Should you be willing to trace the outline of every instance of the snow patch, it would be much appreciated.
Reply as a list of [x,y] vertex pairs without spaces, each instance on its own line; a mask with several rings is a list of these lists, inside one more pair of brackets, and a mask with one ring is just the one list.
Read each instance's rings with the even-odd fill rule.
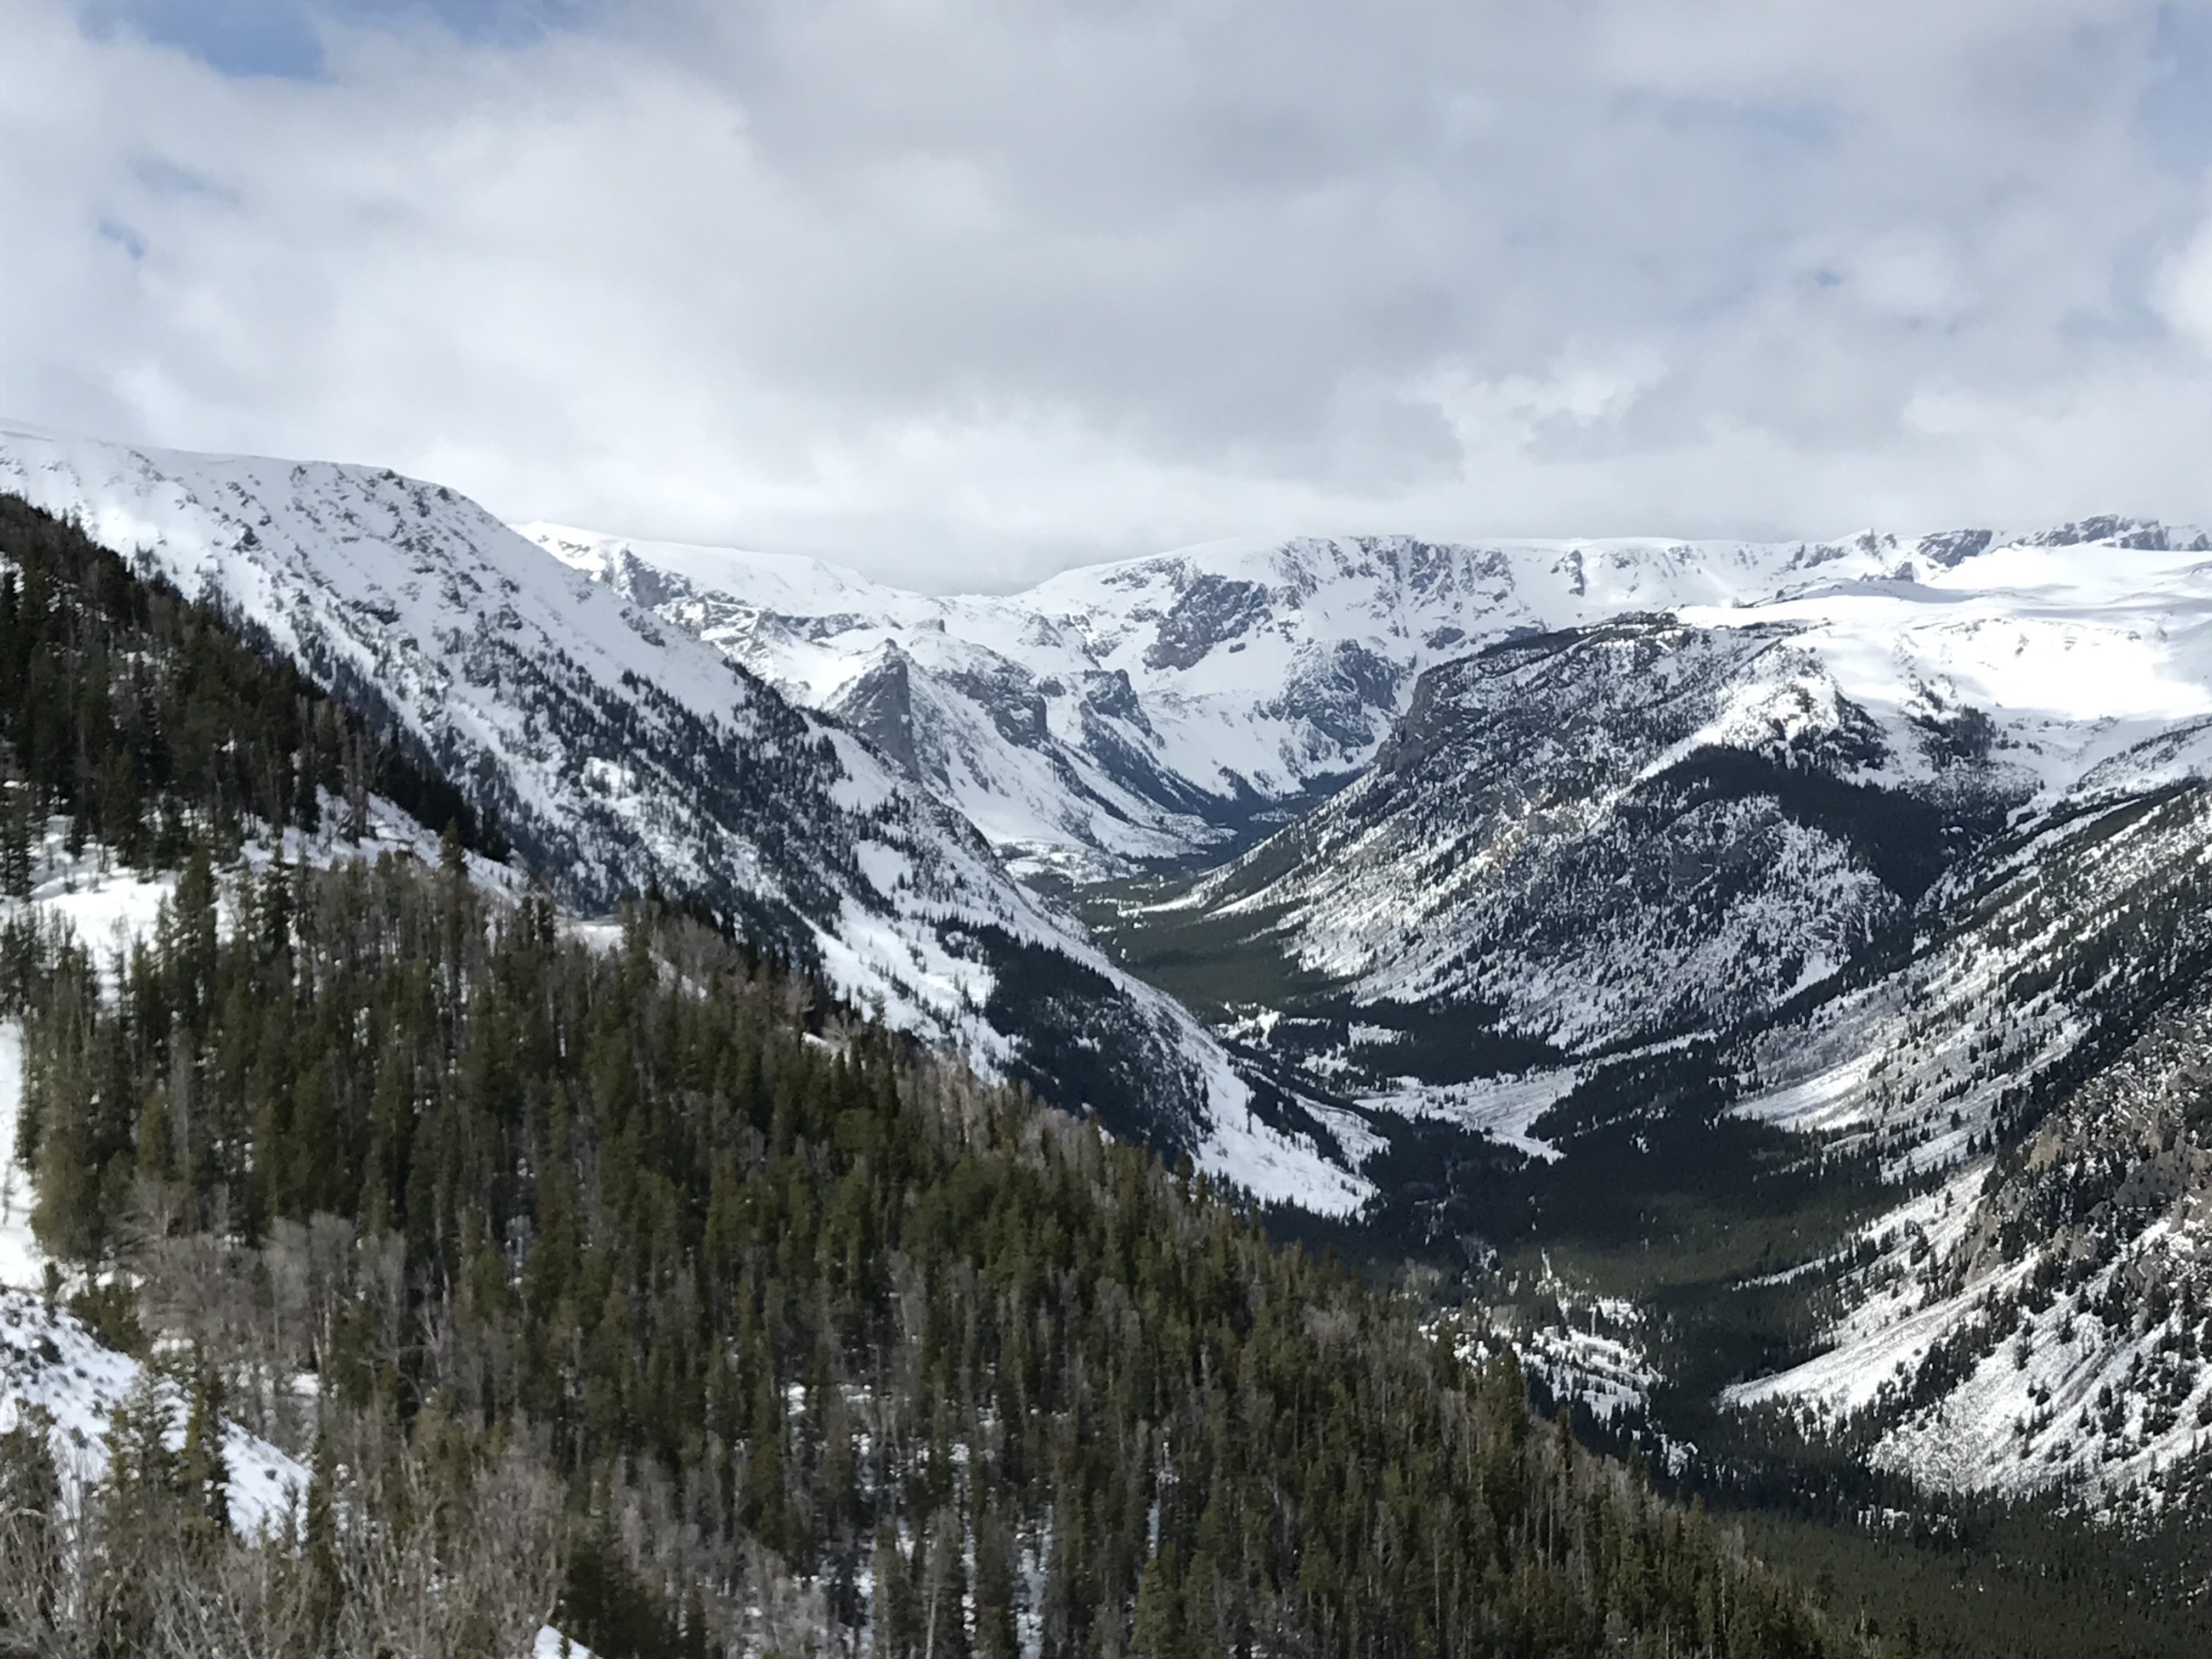
[[37,1287],[44,1283],[45,1259],[32,1234],[30,1221],[34,1199],[28,1176],[18,1164],[19,1124],[25,1083],[23,1036],[21,1021],[0,1021],[0,1287]]
[[1562,1156],[1558,1147],[1529,1133],[1532,1124],[1575,1089],[1586,1074],[1583,1067],[1567,1066],[1452,1084],[1431,1084],[1412,1077],[1395,1078],[1387,1090],[1361,1096],[1360,1104],[1369,1109],[1416,1118],[1442,1118],[1483,1133],[1532,1158],[1552,1161]]

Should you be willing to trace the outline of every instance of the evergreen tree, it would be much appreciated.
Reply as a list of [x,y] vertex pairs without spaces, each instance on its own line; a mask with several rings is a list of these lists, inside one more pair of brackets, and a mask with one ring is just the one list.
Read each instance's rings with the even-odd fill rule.
[[185,1441],[177,1470],[186,1530],[207,1544],[223,1536],[230,1524],[229,1498],[230,1474],[223,1445],[222,1391],[220,1375],[212,1365],[199,1360],[191,1370]]

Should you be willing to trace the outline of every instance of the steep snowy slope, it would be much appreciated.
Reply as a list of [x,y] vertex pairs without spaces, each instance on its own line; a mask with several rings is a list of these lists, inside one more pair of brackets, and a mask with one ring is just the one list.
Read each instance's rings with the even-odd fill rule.
[[2212,1309],[2212,787],[2191,782],[2075,816],[1996,848],[1925,926],[1921,947],[1908,966],[1764,1032],[1751,1047],[1744,1111],[1797,1129],[1872,1140],[1892,1173],[1949,1170],[1940,1184],[1872,1224],[1857,1250],[1814,1270],[1842,1313],[1817,1358],[1732,1391],[1737,1403],[1784,1402],[1832,1425],[1851,1421],[1876,1441],[1876,1460],[1944,1486],[2018,1490],[2063,1483],[2105,1491],[2149,1475],[2203,1475],[2212,1437],[2212,1332],[2203,1322]]
[[2189,998],[2212,964],[2212,787],[2192,781],[2100,805],[2077,804],[1996,840],[1947,879],[1921,908],[1910,952],[1756,1032],[1742,1044],[1742,1111],[1790,1129],[1873,1136],[1893,1174],[1905,1175],[1958,1162],[1977,1142],[2013,1137],[2112,1061],[2167,1006]]
[[720,909],[817,969],[841,993],[929,1040],[954,1042],[1073,1108],[1094,1107],[1116,1128],[1190,1148],[1201,1164],[1267,1195],[1341,1208],[1359,1189],[1297,1134],[1269,1128],[1218,1045],[1178,1005],[1125,976],[1009,879],[971,827],[845,729],[797,710],[742,668],[606,587],[569,572],[450,489],[362,468],[150,451],[0,427],[0,487],[65,514],[192,596],[208,598],[335,692],[410,737],[502,827],[533,869],[576,906],[596,908],[653,884]]
[[[1128,859],[1218,845],[1303,805],[1370,760],[1358,782],[1233,866],[1105,924],[1133,962],[1370,1108],[1445,1116],[1541,1151],[1529,1126],[1587,1081],[1585,1057],[1702,1033],[1744,1035],[1786,1008],[1792,1033],[1743,1063],[1779,1122],[1873,1121],[1848,1101],[1929,984],[1990,986],[1953,972],[1969,933],[1929,921],[1954,900],[2079,844],[2100,811],[2196,775],[2212,750],[2212,564],[2200,533],[2108,518],[2016,536],[1982,531],[1763,546],[1649,541],[1442,546],[1400,538],[1229,544],[1069,574],[1006,598],[925,599],[803,560],[623,541],[538,525],[528,532],[566,561],[861,728],[1029,866],[1096,873]],[[2059,1066],[2081,1024],[2074,1012],[2041,1016],[2042,1064]],[[1922,1125],[1883,1131],[1951,1157],[1972,1130]],[[1985,1063],[1976,1087],[1993,1101],[2008,1085]],[[1973,848],[2002,843],[2008,863],[1974,865]]]
[[1836,577],[1827,567],[1764,602],[1696,606],[1497,642],[1423,674],[1401,725],[1358,782],[1243,858],[1121,921],[1153,953],[1279,956],[1306,1005],[1329,994],[1386,1027],[1448,1009],[1461,1032],[1504,1040],[1478,1072],[1745,1027],[1897,942],[1953,900],[1949,878],[2009,823],[2015,872],[2067,842],[2058,827],[2199,775],[2212,742],[2212,574],[2196,537],[2108,523],[2096,544],[2078,526],[2002,548],[1971,538],[1940,563],[1926,550],[1880,577]]
[[2200,1481],[2212,1468],[2212,988],[2200,987],[2185,1005],[2157,1020],[2025,1139],[1994,1160],[1977,1158],[1945,1185],[1882,1221],[1836,1287],[1849,1304],[1826,1352],[1793,1369],[1732,1390],[1735,1403],[1784,1402],[1831,1426],[1851,1424],[1875,1439],[1874,1460],[1940,1486],[2019,1491],[2061,1485],[2105,1492],[2152,1477]]

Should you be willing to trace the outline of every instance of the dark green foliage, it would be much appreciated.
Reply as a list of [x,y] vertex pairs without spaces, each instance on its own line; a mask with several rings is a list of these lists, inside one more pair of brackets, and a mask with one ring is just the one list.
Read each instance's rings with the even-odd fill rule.
[[[1849,1650],[1794,1592],[1626,1473],[1529,1425],[1510,1359],[1478,1376],[1418,1329],[1412,1313],[1295,1250],[1283,1252],[1195,1183],[1019,1095],[908,1059],[882,1032],[835,1022],[818,1038],[791,1012],[812,1001],[693,923],[640,911],[612,952],[566,942],[542,901],[489,904],[453,859],[435,872],[391,858],[327,874],[281,868],[239,880],[234,931],[210,943],[199,876],[103,1001],[80,954],[59,951],[28,1024],[32,1105],[51,1188],[38,1224],[54,1248],[106,1249],[125,1194],[180,1232],[230,1228],[251,1238],[332,1212],[403,1252],[407,1341],[380,1346],[365,1291],[334,1310],[330,1336],[303,1355],[343,1409],[453,1412],[460,1425],[531,1425],[588,1515],[568,1589],[579,1631],[604,1653],[660,1654],[806,1584],[831,1638],[860,1616],[848,1587],[874,1566],[883,1652],[1006,1654],[1028,1562],[1042,1562],[1048,1652],[1559,1653],[1620,1651],[1808,1654]],[[658,1490],[700,1541],[689,1578],[605,1529],[620,1493]],[[684,1612],[699,1561],[716,1561],[714,1611]],[[181,1502],[208,1513],[209,1478],[171,1471]]]
[[31,842],[53,814],[68,815],[73,846],[94,840],[133,866],[173,865],[183,860],[195,822],[234,843],[244,822],[316,829],[326,793],[358,818],[369,793],[381,793],[431,823],[457,823],[471,844],[495,851],[498,842],[458,793],[306,681],[293,665],[253,649],[216,612],[131,571],[119,556],[90,541],[77,526],[0,494],[0,894],[28,890]]
[[193,1536],[212,1540],[222,1537],[229,1528],[229,1471],[222,1444],[222,1387],[219,1373],[204,1363],[192,1368],[185,1441],[177,1470],[186,1530]]
[[680,1659],[685,1651],[681,1625],[672,1617],[667,1598],[640,1577],[602,1518],[588,1519],[572,1529],[563,1592],[556,1616],[561,1628],[572,1640],[598,1655],[628,1655],[635,1659]]

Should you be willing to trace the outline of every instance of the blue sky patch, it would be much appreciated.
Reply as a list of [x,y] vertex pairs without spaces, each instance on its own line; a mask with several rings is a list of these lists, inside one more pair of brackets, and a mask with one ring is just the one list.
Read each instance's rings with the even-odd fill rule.
[[321,79],[325,69],[321,29],[324,24],[409,24],[433,21],[461,41],[518,44],[580,19],[584,0],[87,0],[81,14],[85,27],[98,35],[125,28],[157,43],[185,51],[226,75],[310,80]]

